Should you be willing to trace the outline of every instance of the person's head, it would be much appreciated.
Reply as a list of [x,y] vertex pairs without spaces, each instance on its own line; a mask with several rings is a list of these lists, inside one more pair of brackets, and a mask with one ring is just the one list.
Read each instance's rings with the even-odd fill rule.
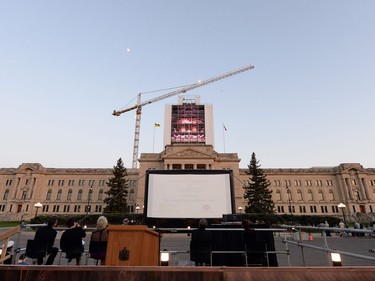
[[108,225],[108,221],[106,217],[104,216],[100,216],[97,221],[97,228],[100,229],[105,229]]
[[53,217],[49,219],[47,223],[48,226],[52,227],[56,227],[57,225],[57,223],[58,221],[56,217]]
[[75,225],[76,221],[72,218],[71,218],[67,220],[66,225],[68,228],[69,228]]
[[26,258],[25,254],[21,254],[18,259],[20,260],[18,261],[24,261]]
[[207,227],[208,223],[206,219],[201,219],[199,222],[199,229],[205,229]]
[[250,228],[250,221],[246,219],[245,218],[242,222],[243,229],[245,230],[249,230]]

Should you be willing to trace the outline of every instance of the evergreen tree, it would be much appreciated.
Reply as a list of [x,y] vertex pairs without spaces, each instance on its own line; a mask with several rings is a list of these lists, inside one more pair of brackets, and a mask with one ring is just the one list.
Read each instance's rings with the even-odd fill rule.
[[121,158],[117,161],[117,165],[113,167],[113,173],[114,177],[110,178],[108,182],[106,183],[109,188],[110,189],[104,193],[108,196],[103,200],[106,205],[103,211],[105,213],[127,213],[127,204],[128,190],[129,186],[128,184],[129,180],[127,178],[127,171]]
[[247,203],[245,210],[246,213],[253,213],[270,214],[274,213],[274,208],[275,206],[272,200],[272,191],[268,189],[270,183],[267,178],[262,169],[260,168],[259,161],[257,161],[255,153],[253,151],[250,162],[248,166],[249,170],[248,173],[250,176],[250,180],[244,184],[244,194],[243,196]]

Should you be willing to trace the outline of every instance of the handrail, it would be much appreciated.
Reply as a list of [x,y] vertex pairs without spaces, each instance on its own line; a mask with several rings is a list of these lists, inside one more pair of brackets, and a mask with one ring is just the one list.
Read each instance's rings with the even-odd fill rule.
[[15,235],[15,234],[20,232],[20,226],[16,226],[16,227],[10,229],[0,234],[0,241],[4,241],[3,246],[1,249],[0,262],[0,264],[3,264],[4,261],[8,259],[11,255],[6,255],[6,251],[8,247],[7,247],[11,236]]
[[[289,229],[294,229],[299,232],[299,242],[289,240],[284,237],[283,243],[287,244],[292,244],[296,245],[301,248],[302,259],[303,261],[303,265],[306,266],[304,253],[303,248],[305,247],[322,251],[329,253],[335,252],[343,255],[362,259],[366,260],[375,261],[375,257],[372,257],[339,250],[329,248],[327,240],[327,231],[351,233],[364,233],[373,234],[374,232],[373,230],[363,229],[342,228],[322,226],[315,227],[309,226],[281,225],[282,228]],[[310,231],[313,230],[317,231],[321,231],[323,239],[324,245],[320,247],[308,244],[302,242],[302,235],[301,230],[306,230]],[[328,262],[330,265],[331,261],[327,254]]]

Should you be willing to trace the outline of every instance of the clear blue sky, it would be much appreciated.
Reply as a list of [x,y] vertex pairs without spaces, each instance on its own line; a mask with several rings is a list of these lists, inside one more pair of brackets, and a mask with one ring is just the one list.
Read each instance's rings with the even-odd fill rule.
[[[121,156],[126,166],[131,167],[135,119],[135,112],[128,112],[119,117],[111,116],[112,111],[128,107],[133,104],[138,93],[194,83],[248,64],[255,64],[255,69],[189,92],[190,95],[200,95],[202,103],[211,103],[214,108],[215,136],[215,149],[219,152],[237,152],[241,160],[240,167],[245,168],[253,151],[264,168],[284,168],[322,166],[334,166],[346,162],[360,163],[367,168],[375,168],[375,1],[330,0],[208,1],[151,1],[78,1],[0,0],[0,121],[1,127],[0,150],[0,167],[18,167],[21,163],[36,162],[48,167],[88,167],[111,168]],[[139,152],[163,151],[164,105],[176,103],[177,96],[143,107]],[[145,100],[164,93],[143,95]],[[154,123],[160,123],[161,127],[155,130],[154,142]],[[223,123],[228,130],[223,135]]]

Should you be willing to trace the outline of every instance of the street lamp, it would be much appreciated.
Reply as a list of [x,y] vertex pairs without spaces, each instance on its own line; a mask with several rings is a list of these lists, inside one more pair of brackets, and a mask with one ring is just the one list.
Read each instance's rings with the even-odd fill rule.
[[288,196],[288,203],[289,207],[290,215],[292,215],[292,211],[291,198],[291,192],[288,185],[287,187],[286,185],[286,189]]
[[138,204],[135,209],[136,209],[136,210],[137,215],[140,209],[140,206]]
[[244,208],[240,206],[239,208],[238,206],[239,213],[241,214],[243,209]]
[[34,205],[34,206],[36,210],[35,213],[35,217],[37,217],[39,208],[43,207],[41,206],[43,205],[39,202]]
[[86,217],[90,211],[90,202],[93,190],[93,188],[91,185],[89,190],[88,197],[88,202],[86,210]]
[[343,220],[346,227],[346,219],[345,215],[344,210],[346,207],[346,205],[342,203],[339,203],[338,206],[338,208],[342,210]]

